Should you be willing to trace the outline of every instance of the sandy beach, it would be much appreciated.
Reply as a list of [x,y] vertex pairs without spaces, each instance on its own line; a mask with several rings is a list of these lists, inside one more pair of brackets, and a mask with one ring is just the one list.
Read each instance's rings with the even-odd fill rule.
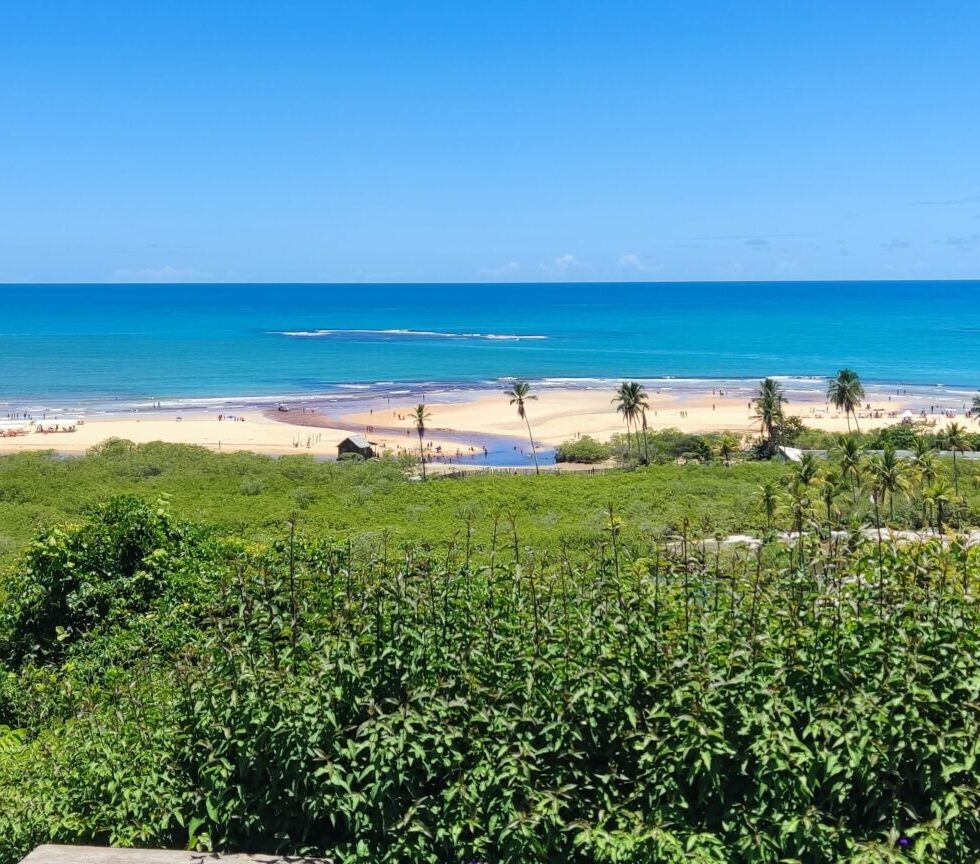
[[[338,443],[352,433],[365,435],[379,450],[394,454],[417,453],[418,442],[410,413],[418,401],[417,395],[394,398],[366,398],[355,405],[308,401],[281,411],[260,406],[237,410],[231,415],[201,408],[190,411],[164,408],[88,418],[72,432],[32,432],[18,437],[0,437],[0,453],[48,449],[67,454],[80,454],[112,437],[140,443],[160,441],[198,445],[221,451],[249,451],[274,455],[306,453],[322,458],[336,457]],[[427,393],[427,408],[430,414],[425,440],[426,451],[444,462],[481,454],[485,445],[498,448],[497,465],[509,461],[499,451],[513,451],[512,465],[526,465],[529,458],[526,427],[502,391],[482,390]],[[528,402],[527,409],[538,448],[550,448],[575,436],[588,435],[604,440],[626,428],[612,403],[612,391],[606,388],[552,387],[537,391],[538,398]],[[701,389],[689,387],[681,391],[650,389],[647,419],[650,429],[676,428],[688,432],[728,431],[747,439],[759,433],[747,389],[731,392],[714,387]],[[862,431],[900,422],[906,409],[940,429],[953,420],[967,421],[959,406],[948,406],[956,418],[918,399],[869,390],[867,401],[858,418]],[[800,416],[808,427],[835,432],[847,431],[848,418],[828,405],[818,389],[807,393],[793,393],[786,407],[787,414]],[[49,429],[53,422],[50,417],[41,423]]]
[[[543,390],[536,399],[526,404],[536,442],[542,445],[554,446],[579,435],[589,435],[603,441],[626,430],[623,421],[615,409],[610,391],[567,388]],[[750,397],[695,391],[680,395],[649,392],[648,427],[653,430],[673,428],[692,433],[727,431],[739,436],[752,437],[760,432]],[[457,431],[479,432],[524,439],[528,430],[504,394],[479,393],[467,400],[447,402],[431,401],[427,406],[432,415],[432,426]],[[808,427],[833,432],[846,432],[850,426],[844,414],[827,405],[823,398],[789,400],[785,408],[786,414],[799,416]],[[876,394],[857,415],[862,431],[900,423],[906,408],[916,411],[916,419],[922,419],[922,406]],[[353,424],[384,423],[408,426],[407,414],[415,404],[401,403],[380,411],[349,414],[344,419]],[[934,423],[937,430],[954,420],[940,413],[926,413],[926,423]],[[955,419],[966,423],[963,413],[957,413]]]
[[[338,444],[353,431],[331,423],[325,418],[323,423],[304,425],[301,421],[314,419],[308,414],[304,419],[298,410],[275,420],[259,409],[236,412],[235,419],[220,419],[214,413],[151,411],[137,416],[129,415],[102,417],[87,420],[72,432],[33,432],[17,437],[0,437],[0,453],[34,450],[51,450],[70,455],[81,454],[109,439],[118,438],[140,443],[159,441],[203,446],[216,451],[248,451],[273,455],[307,453],[320,457],[336,457]],[[368,435],[382,450],[398,453],[417,445],[417,436],[410,436]],[[449,449],[450,443],[433,434],[426,437],[426,442]]]

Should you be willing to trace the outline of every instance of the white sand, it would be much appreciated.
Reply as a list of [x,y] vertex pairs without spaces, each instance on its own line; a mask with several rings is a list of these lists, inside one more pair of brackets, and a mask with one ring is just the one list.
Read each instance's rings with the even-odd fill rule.
[[[239,412],[245,421],[217,420],[218,413],[162,411],[90,419],[71,433],[33,433],[20,437],[0,438],[0,452],[47,449],[65,453],[80,453],[112,437],[140,443],[159,441],[200,445],[222,451],[245,450],[270,454],[306,453],[335,457],[337,444],[352,431],[331,426],[331,418],[317,414],[317,421],[326,425],[314,427],[301,424],[311,420],[295,411],[280,415],[263,415],[258,409]],[[479,446],[478,436],[499,435],[525,439],[528,430],[505,395],[476,390],[466,401],[426,403],[431,416],[425,440],[427,449],[440,447],[447,456]],[[548,389],[526,405],[537,444],[551,446],[581,434],[603,439],[626,429],[612,402],[612,392],[603,390]],[[746,437],[758,435],[758,425],[744,396],[723,398],[707,392],[682,396],[651,393],[647,421],[652,430],[674,427],[689,432],[729,431]],[[408,413],[415,403],[393,403],[386,408],[333,418],[353,427],[389,452],[417,452],[418,440]],[[799,415],[807,426],[828,431],[845,431],[848,423],[844,415],[828,407],[816,393],[812,400],[790,402],[786,413]],[[862,431],[899,422],[904,404],[876,400],[858,415]],[[441,437],[444,430],[475,436],[464,444]],[[937,415],[928,417],[938,431],[951,420]],[[882,412],[879,418],[868,416],[872,411]],[[393,432],[375,431],[393,426]],[[968,422],[959,414],[957,422]]]
[[[537,399],[525,403],[536,443],[554,445],[579,435],[589,435],[601,440],[625,431],[625,423],[615,409],[610,390],[551,389],[540,391]],[[710,392],[687,397],[650,393],[647,423],[651,430],[675,428],[692,433],[726,431],[745,436],[759,435],[759,425],[746,398],[712,396]],[[452,430],[524,438],[527,434],[526,426],[504,394],[474,393],[473,398],[463,402],[426,403],[431,415],[430,426]],[[788,415],[798,415],[808,427],[835,432],[848,431],[848,421],[843,414],[827,407],[823,399],[789,401],[784,409]],[[863,431],[901,422],[900,414],[905,405],[876,399],[870,402],[871,409],[859,411],[858,422]],[[344,419],[357,423],[382,423],[393,426],[408,425],[409,421],[397,419],[415,406],[400,402],[380,411],[350,415]],[[929,418],[938,430],[951,421],[937,415]],[[956,420],[964,424],[965,418],[961,414]],[[870,416],[879,411],[881,417]]]

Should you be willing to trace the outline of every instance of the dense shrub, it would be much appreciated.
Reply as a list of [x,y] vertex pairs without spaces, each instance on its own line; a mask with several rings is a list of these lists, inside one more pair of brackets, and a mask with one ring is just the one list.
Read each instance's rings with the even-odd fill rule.
[[613,452],[611,446],[586,435],[575,439],[564,442],[556,447],[555,460],[560,463],[573,463],[594,464],[602,462],[612,458]]
[[[558,555],[524,546],[515,527],[473,526],[496,541],[410,547],[400,556],[381,539],[376,545],[300,540],[261,546],[230,538],[216,551],[156,511],[129,501],[112,503],[69,537],[91,536],[97,547],[70,578],[55,566],[39,567],[33,546],[16,572],[21,592],[34,596],[30,609],[59,609],[61,591],[97,577],[121,586],[157,548],[181,547],[156,578],[157,607],[136,598],[96,625],[81,626],[68,654],[22,652],[8,661],[12,717],[24,730],[0,735],[0,863],[11,864],[34,843],[53,841],[327,854],[345,862],[702,862],[973,861],[980,844],[980,606],[980,557],[958,543],[922,542],[898,548],[854,538],[829,547],[813,533],[789,549],[771,547],[750,562],[741,554],[714,554],[686,536],[653,545],[609,514],[594,547]],[[133,656],[126,645],[136,637],[153,646],[174,586],[185,586],[190,612],[163,663],[155,650]],[[199,574],[209,574],[213,592],[199,590]],[[125,556],[97,538],[116,537]]]
[[28,549],[19,567],[6,585],[6,600],[0,607],[0,660],[16,666],[28,660],[41,661],[60,655],[75,642],[99,627],[126,622],[149,610],[163,594],[177,595],[190,588],[182,579],[188,561],[192,561],[202,533],[173,521],[167,513],[165,500],[151,505],[134,498],[119,498],[95,510],[84,524],[55,528],[41,535]]
[[713,458],[714,450],[727,433],[691,434],[672,428],[641,433],[638,444],[636,436],[615,435],[610,442],[610,447],[618,458],[625,460],[630,452],[634,460],[638,458],[638,448],[641,453],[648,454],[650,461],[661,463],[682,459],[695,460],[705,462]]

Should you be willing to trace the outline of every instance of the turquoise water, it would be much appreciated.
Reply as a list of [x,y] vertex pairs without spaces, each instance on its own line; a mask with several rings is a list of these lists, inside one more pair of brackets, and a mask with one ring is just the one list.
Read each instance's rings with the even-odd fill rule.
[[480,285],[117,285],[0,286],[0,401],[12,406],[54,400],[70,404],[356,392],[399,392],[399,388],[498,386],[507,376],[532,379],[655,378],[741,379],[765,375],[826,376],[844,364],[857,369],[867,381],[934,385],[970,392],[980,386],[980,282],[751,283]]

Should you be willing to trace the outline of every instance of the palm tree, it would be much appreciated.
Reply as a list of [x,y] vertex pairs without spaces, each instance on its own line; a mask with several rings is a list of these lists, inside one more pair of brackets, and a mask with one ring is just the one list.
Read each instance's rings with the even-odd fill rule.
[[812,513],[811,501],[807,493],[807,487],[794,484],[791,489],[791,495],[794,529],[797,534],[797,540],[799,563],[803,564],[803,552],[804,548],[803,539],[804,526]]
[[978,424],[980,424],[980,393],[972,397],[972,412],[977,420]]
[[954,492],[958,497],[958,472],[956,458],[957,451],[963,452],[968,446],[965,427],[955,422],[951,422],[942,434],[942,439],[946,447],[952,450],[953,462],[953,468]]
[[913,440],[912,448],[912,464],[914,465],[928,454],[932,453],[934,449],[933,445],[926,437],[917,434]]
[[[643,445],[644,453],[643,458],[643,464],[648,464],[648,445],[646,433],[647,426],[646,421],[646,410],[649,406],[649,399],[644,385],[632,381],[630,386],[635,388],[635,404],[637,415],[641,418],[643,433]],[[636,426],[636,433],[639,438],[640,432],[639,425]]]
[[952,503],[955,494],[945,479],[940,479],[927,490],[925,494],[925,499],[933,508],[936,518],[936,525],[937,533],[942,533],[945,508]]
[[536,474],[540,474],[534,441],[526,411],[525,402],[531,400],[536,400],[538,396],[530,394],[530,385],[526,382],[515,382],[509,391],[505,391],[505,395],[510,396],[510,405],[516,405],[519,417],[524,420],[527,428]]
[[827,522],[828,538],[831,538],[834,524],[833,515],[833,509],[836,498],[843,492],[844,480],[842,476],[836,472],[829,472],[823,479],[820,486],[820,497],[826,509],[827,517]]
[[645,410],[648,406],[648,399],[644,386],[636,382],[624,382],[620,385],[611,401],[616,404],[618,413],[622,414],[627,426],[628,457],[631,451],[630,440],[630,433],[631,425],[636,431],[638,450],[638,457],[640,452],[640,444],[639,421],[643,413],[645,425]]
[[795,464],[790,480],[791,487],[796,491],[806,492],[809,488],[817,479],[819,472],[819,467],[815,456],[811,453],[805,453],[799,462]]
[[773,521],[779,502],[779,496],[777,484],[772,481],[767,481],[765,484],[759,487],[759,500],[766,517],[767,534],[771,534],[773,527]]
[[878,455],[873,456],[869,461],[869,469],[872,479],[872,485],[876,495],[882,498],[887,494],[889,502],[889,518],[894,520],[894,496],[896,492],[907,495],[908,485],[904,464],[898,459],[894,447],[888,446]]
[[910,466],[915,472],[919,479],[919,495],[923,508],[923,517],[925,521],[926,500],[925,495],[927,489],[934,484],[937,478],[937,465],[936,456],[931,443],[922,436],[916,436],[913,445],[913,454],[910,461]]
[[853,413],[856,428],[860,432],[856,411],[865,395],[865,391],[858,375],[852,370],[845,368],[839,370],[835,378],[831,379],[828,386],[827,394],[829,401],[839,409],[843,409],[847,418],[848,429],[850,432],[850,417]]
[[725,465],[730,465],[733,455],[738,451],[739,441],[733,436],[726,433],[721,438],[718,445],[718,454]]
[[425,457],[424,452],[423,439],[425,432],[425,424],[427,420],[431,419],[431,415],[427,410],[423,402],[422,404],[418,404],[410,416],[414,422],[419,439],[422,480],[426,479]]
[[760,421],[760,432],[765,438],[770,450],[774,444],[778,428],[783,419],[783,406],[786,401],[782,386],[775,379],[766,378],[760,382],[756,397],[753,401],[756,407],[755,417]]
[[647,431],[648,431],[647,422],[646,404],[645,403],[641,411],[641,418],[643,435],[644,455],[644,464],[649,464],[648,438]]
[[857,438],[849,434],[838,436],[836,445],[832,451],[837,457],[843,478],[850,478],[852,490],[856,490],[860,484],[860,479],[862,463],[863,447]]

